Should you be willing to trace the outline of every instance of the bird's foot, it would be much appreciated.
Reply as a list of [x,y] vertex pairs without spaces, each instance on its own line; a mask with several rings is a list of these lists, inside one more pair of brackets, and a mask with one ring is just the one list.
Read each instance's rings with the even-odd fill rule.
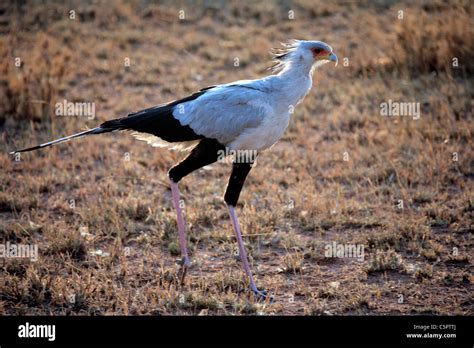
[[180,266],[189,268],[192,264],[192,263],[189,258],[183,257],[184,258],[176,259],[176,264],[180,265]]
[[192,264],[189,258],[184,257],[181,259],[177,259],[176,262],[177,264],[181,265],[180,269],[178,272],[178,276],[180,280],[180,284],[182,287],[185,283],[185,278],[188,270],[191,266]]
[[252,289],[252,291],[257,301],[262,302],[266,301],[268,299],[270,303],[274,302],[274,297],[269,294],[267,290],[264,289],[260,290],[256,288],[254,289]]

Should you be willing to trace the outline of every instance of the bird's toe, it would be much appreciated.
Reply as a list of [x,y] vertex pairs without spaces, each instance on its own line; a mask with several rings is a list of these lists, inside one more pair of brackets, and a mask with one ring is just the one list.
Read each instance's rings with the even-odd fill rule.
[[270,295],[268,291],[264,289],[261,290],[257,289],[256,290],[252,290],[255,297],[257,301],[264,301],[268,300],[271,302],[275,301],[274,300],[274,297]]
[[179,265],[186,268],[190,268],[192,264],[192,261],[189,259],[182,257],[184,258],[179,258],[174,262]]

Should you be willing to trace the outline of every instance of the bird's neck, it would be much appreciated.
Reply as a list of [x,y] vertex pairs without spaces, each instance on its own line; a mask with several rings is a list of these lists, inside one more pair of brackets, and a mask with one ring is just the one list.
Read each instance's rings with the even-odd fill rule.
[[289,64],[277,75],[282,84],[282,88],[286,98],[285,102],[292,105],[298,104],[306,95],[312,87],[312,77],[314,70],[312,65],[305,64],[302,62],[293,62]]
[[305,78],[309,77],[311,78],[314,71],[314,65],[305,61],[301,59],[296,59],[288,63],[282,70],[278,75],[286,79],[291,78]]

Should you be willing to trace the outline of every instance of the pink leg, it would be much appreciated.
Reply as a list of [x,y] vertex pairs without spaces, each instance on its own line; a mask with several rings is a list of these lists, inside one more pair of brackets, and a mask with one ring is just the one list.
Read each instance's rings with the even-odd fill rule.
[[240,229],[234,207],[229,204],[229,212],[237,239],[239,249],[239,253],[244,270],[248,278],[249,278],[251,290],[261,299],[266,299],[266,291],[261,291],[256,287],[249,264],[247,256]]
[[184,281],[185,272],[187,268],[191,263],[188,256],[186,237],[185,230],[185,226],[181,208],[180,205],[180,196],[178,186],[179,185],[171,180],[171,187],[173,199],[174,206],[176,210],[177,216],[177,221],[179,237],[179,241],[181,252],[183,259],[183,263],[184,271],[182,279]]

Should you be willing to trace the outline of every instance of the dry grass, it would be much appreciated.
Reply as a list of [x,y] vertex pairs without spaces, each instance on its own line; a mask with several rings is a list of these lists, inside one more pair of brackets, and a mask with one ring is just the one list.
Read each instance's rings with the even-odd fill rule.
[[[0,5],[0,101],[0,168],[0,241],[39,245],[39,261],[0,259],[0,314],[364,314],[473,314],[472,294],[473,148],[473,6],[468,1],[392,2],[312,2],[195,2],[166,2],[159,5],[137,1],[106,4],[75,2],[76,20],[68,19],[69,6],[57,4]],[[184,155],[151,148],[125,134],[85,139],[39,152],[22,155],[18,162],[7,151],[65,135],[135,110],[179,97],[208,85],[265,75],[269,48],[291,38],[321,39],[332,44],[342,61],[336,69],[328,65],[316,72],[314,89],[297,109],[283,140],[260,157],[242,192],[239,210],[244,235],[258,283],[276,296],[273,304],[255,302],[248,293],[235,252],[236,246],[222,197],[230,167],[221,163],[188,176],[182,183],[191,253],[195,263],[184,286],[180,285],[175,259],[179,256],[174,213],[165,171]],[[95,102],[97,118],[54,116],[54,104],[63,100]],[[380,116],[380,104],[388,100],[421,103],[421,118]],[[364,244],[365,259],[324,257],[326,244]],[[452,67],[452,57],[458,57],[459,67]],[[295,20],[287,20],[290,9],[295,12]],[[14,66],[16,56],[21,58],[22,67]],[[399,9],[404,11],[404,20],[397,19]],[[125,58],[130,58],[130,67],[123,66]],[[177,18],[182,8],[186,19]]]

